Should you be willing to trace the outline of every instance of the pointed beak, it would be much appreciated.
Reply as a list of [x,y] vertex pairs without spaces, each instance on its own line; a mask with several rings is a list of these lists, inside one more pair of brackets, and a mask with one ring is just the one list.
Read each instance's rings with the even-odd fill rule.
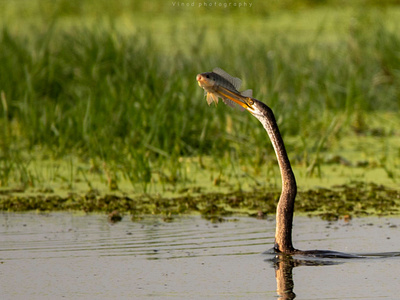
[[218,93],[241,106],[247,110],[252,111],[252,106],[254,102],[252,99],[253,98],[247,97],[229,90],[221,86],[218,86],[217,91],[218,89]]

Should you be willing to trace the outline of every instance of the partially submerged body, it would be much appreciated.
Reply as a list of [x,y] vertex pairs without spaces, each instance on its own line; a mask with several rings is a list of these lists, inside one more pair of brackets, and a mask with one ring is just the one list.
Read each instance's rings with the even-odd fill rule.
[[267,132],[275,151],[280,169],[282,178],[282,192],[277,206],[276,219],[275,246],[274,244],[273,253],[285,255],[296,255],[321,258],[363,258],[367,256],[381,256],[381,254],[358,255],[326,250],[318,250],[302,251],[294,248],[292,242],[292,227],[294,208],[294,204],[297,191],[297,187],[295,177],[286,151],[285,146],[272,110],[264,103],[251,97],[251,93],[247,95],[238,91],[241,82],[239,78],[234,78],[220,69],[214,69],[214,72],[198,74],[196,78],[200,87],[202,87],[207,93],[207,101],[209,105],[212,102],[218,103],[218,98],[222,98],[226,104],[231,105],[235,103],[249,112],[261,122]]
[[[265,103],[239,92],[236,88],[240,82],[225,72],[219,69],[214,69],[215,72],[198,74],[196,78],[200,87],[202,87],[207,93],[207,97],[209,104],[213,101],[217,103],[219,97],[223,99],[226,104],[235,103],[243,109],[248,111],[262,123],[270,138],[277,156],[282,176],[282,192],[278,203],[276,215],[276,226],[275,243],[274,248],[276,252],[282,252],[288,254],[296,252],[292,244],[292,226],[294,206],[294,201],[296,196],[297,188],[294,174],[293,174],[283,141],[272,110]],[[216,73],[221,71],[225,73],[223,76]]]

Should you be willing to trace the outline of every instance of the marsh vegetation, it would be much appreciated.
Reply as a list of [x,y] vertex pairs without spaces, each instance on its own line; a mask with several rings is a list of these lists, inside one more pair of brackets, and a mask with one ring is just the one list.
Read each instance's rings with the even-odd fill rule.
[[[117,208],[135,215],[143,213],[171,215],[196,211],[205,215],[216,206],[230,206],[223,200],[246,196],[246,201],[261,202],[224,209],[230,213],[273,213],[280,182],[273,150],[262,127],[248,115],[223,106],[209,108],[195,80],[196,73],[212,70],[216,65],[244,80],[243,89],[252,88],[255,97],[268,104],[274,111],[304,197],[300,196],[296,209],[300,211],[322,187],[334,192],[333,185],[360,186],[355,194],[376,199],[361,192],[379,186],[390,195],[376,200],[389,199],[392,207],[399,203],[398,187],[400,158],[399,128],[400,86],[400,41],[398,23],[400,9],[391,1],[368,1],[368,5],[339,5],[337,1],[328,1],[323,5],[315,5],[315,1],[288,1],[270,6],[261,1],[253,1],[253,8],[177,7],[161,1],[129,3],[121,0],[109,5],[107,1],[13,1],[1,3],[0,64],[0,198],[2,210],[59,209],[86,210],[77,199],[113,199]],[[320,205],[320,214],[338,216],[337,207],[327,211]],[[73,206],[51,205],[52,199],[64,199]],[[157,209],[160,201],[172,205],[170,210]],[[87,211],[110,210],[109,206],[100,205]],[[17,206],[18,199],[39,204]],[[124,199],[131,199],[136,205],[124,207]],[[351,214],[356,208],[351,207],[338,215]],[[398,213],[386,207],[377,213]],[[134,209],[140,206],[147,207],[142,211]]]

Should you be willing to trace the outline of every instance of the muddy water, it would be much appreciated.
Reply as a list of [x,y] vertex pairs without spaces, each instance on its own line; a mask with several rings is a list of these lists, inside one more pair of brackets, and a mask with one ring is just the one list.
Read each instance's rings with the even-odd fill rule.
[[[111,226],[104,215],[79,216],[65,213],[43,215],[29,214],[0,214],[0,283],[1,299],[100,299],[120,298],[141,299],[146,297],[181,299],[230,299],[234,298],[275,299],[278,293],[289,299],[296,295],[296,299],[357,299],[396,298],[399,292],[400,272],[400,258],[388,256],[346,260],[321,259],[313,263],[301,263],[301,257],[291,261],[290,268],[284,268],[284,263],[276,264],[273,255],[261,254],[273,244],[274,219],[260,220],[241,217],[235,221],[213,224],[198,217],[179,218],[172,223],[165,223],[152,219],[134,223],[127,217],[121,222]],[[302,249],[327,249],[353,253],[368,252],[400,252],[400,218],[371,218],[353,219],[349,223],[341,222],[329,223],[316,218],[295,217],[294,242],[296,247]]]

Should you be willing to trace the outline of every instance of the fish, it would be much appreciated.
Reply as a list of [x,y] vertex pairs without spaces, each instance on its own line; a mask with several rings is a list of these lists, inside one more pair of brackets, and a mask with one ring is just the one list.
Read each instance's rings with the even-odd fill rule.
[[198,74],[196,77],[199,86],[203,88],[207,97],[207,102],[210,106],[213,101],[217,106],[218,102],[218,98],[221,98],[225,104],[234,107],[239,107],[239,109],[244,109],[241,107],[236,105],[236,103],[230,99],[232,97],[237,99],[250,98],[252,97],[252,91],[251,89],[241,92],[238,90],[241,85],[241,79],[232,76],[225,71],[220,68],[214,68],[213,72],[209,72]]

